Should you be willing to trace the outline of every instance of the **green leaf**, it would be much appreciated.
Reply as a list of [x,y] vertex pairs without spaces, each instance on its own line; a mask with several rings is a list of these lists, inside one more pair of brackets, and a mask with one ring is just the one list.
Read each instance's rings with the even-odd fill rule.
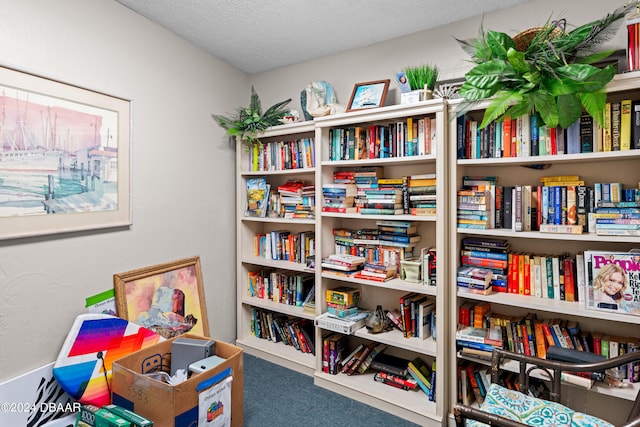
[[512,66],[516,73],[524,73],[530,70],[531,66],[525,59],[525,54],[516,50],[513,48],[509,48],[507,52],[507,60]]
[[517,77],[512,66],[504,61],[496,59],[480,64],[468,71],[465,75],[465,81],[460,90],[460,95],[467,99],[480,99],[492,96],[502,85],[500,80],[512,77]]
[[576,58],[576,63],[591,64],[602,61],[607,58],[616,51],[612,49],[604,51],[600,52],[597,52],[581,58]]
[[515,44],[511,37],[504,33],[495,31],[488,31],[486,37],[487,44],[489,47],[494,58],[498,58],[503,60],[507,60],[508,50],[511,49],[515,49]]
[[558,110],[555,98],[551,93],[545,90],[541,90],[531,96],[536,111],[539,115],[544,124],[550,127],[556,127],[558,124]]
[[491,97],[495,93],[496,89],[480,89],[466,82],[459,88],[459,95],[467,100],[482,100]]
[[558,119],[558,125],[566,129],[579,118],[582,112],[582,107],[580,97],[575,94],[568,94],[566,95],[561,95],[557,97]]
[[493,121],[501,119],[509,107],[515,103],[522,102],[522,97],[520,94],[506,91],[502,91],[497,93],[485,111],[483,119],[480,128],[483,128]]
[[596,121],[600,126],[604,127],[604,113],[606,102],[606,94],[603,89],[602,91],[581,94],[581,103],[585,111],[591,115]]

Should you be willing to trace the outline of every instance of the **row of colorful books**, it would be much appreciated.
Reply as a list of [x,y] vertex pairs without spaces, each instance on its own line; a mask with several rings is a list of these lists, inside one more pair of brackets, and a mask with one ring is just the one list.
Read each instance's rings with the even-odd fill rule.
[[281,342],[286,345],[289,345],[304,353],[310,353],[315,354],[315,336],[313,324],[310,320],[286,315],[258,308],[252,308],[251,333],[258,338],[265,339],[275,342]]
[[404,121],[400,121],[386,125],[357,126],[341,128],[333,128],[329,130],[329,160],[333,161],[340,160],[353,160],[430,155],[436,155],[437,140],[436,123],[435,118],[426,117],[416,118],[409,117]]
[[400,215],[401,214],[424,215],[435,215],[437,194],[436,189],[436,174],[413,175],[394,178],[384,178],[382,167],[369,167],[334,171],[332,183],[325,183],[322,187],[324,212],[347,213]]
[[[630,352],[640,351],[640,338],[628,336],[618,336],[581,330],[580,325],[575,321],[560,318],[550,319],[538,319],[534,312],[523,316],[510,316],[489,312],[482,319],[482,326],[470,326],[463,324],[459,324],[456,334],[456,343],[461,355],[489,360],[494,348],[503,348],[518,353],[547,359],[552,347],[589,353],[610,358]],[[640,382],[640,364],[633,362],[620,368],[621,378],[626,378],[630,382]],[[464,317],[463,311],[469,309],[460,307],[459,315]]]
[[508,118],[501,122],[493,122],[484,128],[479,128],[479,121],[468,115],[463,115],[457,118],[457,159],[464,159],[523,157],[617,151],[622,151],[640,148],[640,121],[636,120],[640,115],[640,101],[624,100],[606,103],[602,126],[590,115],[586,113],[566,129],[560,127],[550,128],[542,123],[536,114],[527,114],[514,118]]
[[[552,255],[548,254],[534,254],[510,251],[507,240],[476,237],[466,237],[461,242],[460,262],[457,281],[458,291],[485,294],[495,292],[501,292],[573,302],[582,302],[587,309],[640,316],[640,251],[635,249],[628,251],[587,250],[573,254]],[[610,282],[614,282],[616,286],[604,286]],[[492,278],[486,279],[490,272]],[[490,280],[489,286],[485,280]]]
[[315,185],[304,181],[296,180],[291,180],[277,187],[277,192],[271,191],[269,197],[269,204],[268,217],[295,218],[315,218]]
[[269,171],[298,169],[315,167],[315,145],[314,138],[303,138],[296,140],[263,142],[259,144],[252,144],[249,150],[248,163],[248,171]]
[[314,275],[309,273],[296,273],[284,270],[268,269],[262,269],[248,272],[247,295],[288,305],[302,306],[307,302],[314,298]]
[[462,228],[481,229],[504,228],[516,231],[537,231],[549,233],[580,234],[587,231],[607,235],[637,235],[640,223],[640,187],[630,188],[619,182],[598,182],[589,187],[578,175],[540,177],[540,185],[499,185],[497,176],[463,177],[463,187],[457,191],[457,227]]
[[430,400],[435,401],[435,387],[436,373],[435,360],[429,365],[419,357],[410,360],[386,353],[387,345],[373,342],[359,344],[349,352],[347,351],[348,345],[347,336],[339,333],[332,333],[323,337],[322,369],[324,373],[335,375],[342,373],[349,376],[356,374],[364,374],[370,371],[374,372],[373,380],[393,387],[405,390],[421,390],[428,396]]
[[[492,382],[489,367],[472,361],[464,360],[460,360],[456,368],[457,369],[458,393],[458,401],[466,405],[477,403],[478,405],[483,403]],[[533,378],[529,378],[529,390],[523,392],[532,396],[544,399],[550,399],[549,389],[545,382],[539,379]],[[520,385],[518,382],[518,373],[506,371],[502,371],[498,379],[498,384],[511,390],[520,391]]]
[[307,257],[315,255],[316,251],[315,231],[302,231],[297,233],[286,230],[273,230],[265,233],[259,233],[254,236],[254,248],[253,255],[272,260],[277,260],[294,262],[299,263],[306,263]]
[[399,302],[399,308],[390,310],[387,315],[392,321],[395,327],[401,330],[405,338],[417,338],[423,340],[432,337],[435,341],[436,309],[435,301],[433,298],[420,293],[410,292],[400,297]]

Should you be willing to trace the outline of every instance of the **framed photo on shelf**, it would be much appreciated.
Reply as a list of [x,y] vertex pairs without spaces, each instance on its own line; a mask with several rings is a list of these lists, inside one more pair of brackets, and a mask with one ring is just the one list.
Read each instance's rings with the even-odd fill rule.
[[359,83],[355,84],[346,111],[352,111],[376,108],[383,106],[385,101],[390,82],[390,78],[385,80],[381,80]]
[[57,233],[61,233],[103,228],[127,226],[131,224],[130,177],[131,101],[125,99],[15,69],[0,66],[0,102],[2,109],[0,120],[0,192],[0,220],[4,225],[0,229],[0,240]]
[[114,285],[117,313],[119,317],[131,321],[155,332],[168,339],[187,332],[192,334],[209,337],[209,330],[200,262],[199,256],[142,268],[114,275]]

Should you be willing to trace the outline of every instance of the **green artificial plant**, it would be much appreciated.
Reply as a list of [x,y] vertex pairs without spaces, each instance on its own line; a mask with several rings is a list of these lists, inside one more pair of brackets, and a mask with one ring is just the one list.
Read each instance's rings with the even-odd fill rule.
[[227,116],[212,114],[212,118],[223,128],[227,131],[227,135],[238,138],[241,141],[247,141],[251,143],[258,142],[257,134],[271,126],[282,124],[280,120],[289,112],[285,107],[292,99],[288,99],[274,104],[262,113],[261,103],[260,99],[253,86],[251,88],[251,95],[249,107],[238,107],[234,115]]
[[634,8],[635,4],[622,6],[600,20],[593,21],[568,31],[565,19],[549,21],[542,27],[538,28],[528,44],[518,49],[515,39],[502,32],[481,30],[478,39],[457,40],[476,65],[465,76],[465,80],[458,93],[467,101],[458,112],[463,111],[469,104],[491,97],[480,127],[484,127],[493,121],[500,121],[505,118],[537,113],[546,126],[567,128],[579,118],[583,109],[601,125],[606,102],[605,85],[613,79],[617,69],[611,64],[602,68],[592,65],[612,54],[614,50],[595,52],[596,48],[613,37],[618,30],[627,12]]
[[437,66],[425,65],[421,65],[406,67],[404,71],[411,89],[412,90],[420,90],[425,89],[425,85],[429,90],[434,90],[439,72]]

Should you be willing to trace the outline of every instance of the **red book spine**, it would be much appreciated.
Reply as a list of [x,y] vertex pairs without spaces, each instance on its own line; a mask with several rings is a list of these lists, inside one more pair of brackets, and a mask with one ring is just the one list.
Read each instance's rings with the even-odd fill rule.
[[369,158],[375,158],[376,136],[377,132],[376,131],[376,125],[371,125],[369,128]]

